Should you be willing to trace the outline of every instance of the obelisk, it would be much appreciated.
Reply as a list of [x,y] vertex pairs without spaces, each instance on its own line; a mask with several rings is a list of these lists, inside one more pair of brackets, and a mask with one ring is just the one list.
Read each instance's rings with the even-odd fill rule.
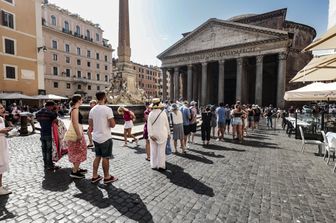
[[131,55],[130,41],[130,37],[129,14],[129,7],[128,0],[119,0],[119,29],[118,52],[118,70],[122,73],[122,77],[126,79],[127,81],[127,87],[129,92],[134,93],[136,90],[136,75],[133,69],[133,67],[130,59]]

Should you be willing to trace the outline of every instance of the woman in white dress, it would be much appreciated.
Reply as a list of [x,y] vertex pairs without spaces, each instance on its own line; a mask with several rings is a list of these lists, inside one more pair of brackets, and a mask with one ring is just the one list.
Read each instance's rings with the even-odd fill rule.
[[3,105],[1,103],[0,106],[0,196],[10,194],[11,192],[5,189],[4,188],[2,184],[2,176],[4,172],[8,171],[9,165],[9,161],[8,146],[7,141],[5,137],[5,133],[6,134],[13,128],[9,127],[6,127],[5,124],[5,119],[3,118],[5,113],[5,109]]

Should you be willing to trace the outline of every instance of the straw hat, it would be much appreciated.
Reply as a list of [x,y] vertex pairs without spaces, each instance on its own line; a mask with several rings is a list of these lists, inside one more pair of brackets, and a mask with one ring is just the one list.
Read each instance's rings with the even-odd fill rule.
[[153,109],[160,109],[165,107],[164,105],[159,98],[154,98],[153,100],[152,98],[152,103],[149,107]]

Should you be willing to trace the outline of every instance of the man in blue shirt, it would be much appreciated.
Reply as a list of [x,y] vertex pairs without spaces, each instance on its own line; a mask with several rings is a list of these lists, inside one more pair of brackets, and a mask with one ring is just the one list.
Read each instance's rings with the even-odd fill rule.
[[[191,131],[190,127],[191,113],[188,105],[189,105],[188,101],[185,101],[183,106],[181,108],[182,115],[183,119],[184,137],[184,145],[186,145],[186,148],[189,148],[189,145],[187,145],[187,140],[189,135]],[[185,154],[185,151],[184,152]]]
[[40,124],[41,128],[40,133],[41,131],[41,138],[40,138],[42,145],[42,151],[44,164],[44,168],[48,170],[53,171],[59,169],[59,167],[55,166],[52,160],[52,125],[53,121],[57,119],[57,114],[54,110],[55,103],[52,101],[47,101],[44,108],[37,112],[36,117],[37,120]]
[[218,129],[218,136],[217,141],[223,140],[224,141],[225,122],[225,111],[224,104],[225,103],[221,102],[216,110],[217,123]]

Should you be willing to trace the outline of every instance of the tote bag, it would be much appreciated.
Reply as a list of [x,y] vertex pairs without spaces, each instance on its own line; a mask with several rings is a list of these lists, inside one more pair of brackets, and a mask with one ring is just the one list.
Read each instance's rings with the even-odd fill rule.
[[[70,124],[70,125],[64,136],[64,141],[69,141],[76,142],[77,140],[77,135],[72,123],[71,121]],[[82,129],[80,123],[79,126],[80,134],[83,134],[81,133]]]

